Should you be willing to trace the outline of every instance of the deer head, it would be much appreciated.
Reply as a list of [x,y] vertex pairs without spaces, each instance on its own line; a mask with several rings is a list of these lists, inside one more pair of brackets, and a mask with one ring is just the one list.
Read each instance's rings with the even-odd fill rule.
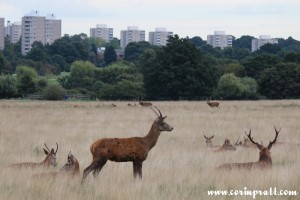
[[44,144],[46,148],[46,149],[43,148],[45,154],[47,155],[46,160],[49,160],[47,161],[51,163],[50,164],[54,167],[57,165],[56,160],[56,154],[58,150],[58,145],[56,142],[57,148],[55,152],[53,148],[52,147],[51,152],[49,149],[47,145],[46,144],[45,142]]
[[272,146],[277,140],[278,135],[281,130],[280,128],[278,131],[274,125],[275,133],[275,137],[273,141],[270,141],[268,146],[266,147],[263,146],[263,145],[256,142],[255,142],[251,136],[251,128],[250,130],[248,135],[247,135],[250,141],[258,147],[260,151],[260,156],[259,161],[266,161],[270,163],[271,165],[272,163],[272,162],[270,150],[272,147]]
[[203,135],[206,140],[207,141],[205,141],[207,146],[212,147],[213,146],[212,143],[212,139],[213,139],[215,135],[213,135],[209,137],[207,137],[204,133],[203,131]]
[[158,118],[155,120],[157,121],[157,125],[158,131],[172,131],[173,129],[173,127],[172,127],[165,122],[164,123],[164,119],[168,116],[165,116],[163,117],[159,109],[155,106],[154,107],[158,110],[159,114],[151,107],[150,107],[154,112],[157,116]]
[[73,172],[76,170],[76,166],[77,168],[79,167],[77,159],[75,158],[71,152],[71,150],[68,155],[67,162],[60,170],[60,171],[69,172]]

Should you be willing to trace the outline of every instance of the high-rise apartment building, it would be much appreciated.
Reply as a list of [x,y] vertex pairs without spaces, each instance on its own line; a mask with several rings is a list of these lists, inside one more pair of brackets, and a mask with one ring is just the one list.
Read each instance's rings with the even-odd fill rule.
[[7,21],[7,25],[5,31],[5,35],[10,37],[9,38],[11,43],[15,43],[19,41],[21,36],[22,27],[21,22],[16,22],[12,23],[9,21]]
[[5,33],[4,22],[4,18],[0,18],[0,50],[3,50],[4,49],[5,39]]
[[261,46],[262,46],[269,43],[270,44],[278,44],[278,39],[271,38],[271,36],[269,35],[261,35],[260,34],[259,39],[252,39],[252,46],[251,48],[252,52],[259,50]]
[[121,30],[120,45],[123,49],[129,44],[127,43],[134,42],[145,41],[145,30],[139,30],[138,27],[134,26],[130,26],[126,29],[128,30]]
[[107,42],[109,42],[113,40],[113,28],[107,28],[107,25],[103,24],[99,24],[95,27],[97,28],[90,28],[90,37],[93,38],[101,38]]
[[215,48],[216,47],[220,47],[222,49],[226,47],[232,47],[232,43],[233,37],[232,35],[227,35],[226,36],[225,31],[216,31],[215,30],[214,35],[208,35],[207,38],[207,44],[211,45]]
[[152,45],[165,46],[167,43],[168,38],[173,35],[173,32],[170,32],[165,29],[167,28],[157,28],[156,27],[155,32],[149,32],[149,43]]
[[31,50],[31,46],[33,42],[38,41],[42,42],[44,44],[51,44],[57,39],[61,37],[61,20],[56,20],[54,15],[48,15],[47,18],[43,16],[39,16],[39,12],[37,11],[33,11],[29,14],[25,15],[22,19],[22,42],[21,46],[22,54],[25,55]]

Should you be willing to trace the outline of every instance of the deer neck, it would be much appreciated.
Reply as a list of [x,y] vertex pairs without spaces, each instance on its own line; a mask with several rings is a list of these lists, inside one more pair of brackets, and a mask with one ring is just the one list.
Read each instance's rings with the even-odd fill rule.
[[48,155],[40,164],[39,162],[40,165],[45,167],[50,166],[50,160]]
[[272,159],[270,155],[265,154],[261,154],[258,162],[263,162],[267,164],[272,165]]
[[146,143],[149,148],[150,149],[156,145],[158,138],[161,132],[158,129],[158,124],[156,120],[152,125],[152,126],[149,132],[144,138],[146,142]]

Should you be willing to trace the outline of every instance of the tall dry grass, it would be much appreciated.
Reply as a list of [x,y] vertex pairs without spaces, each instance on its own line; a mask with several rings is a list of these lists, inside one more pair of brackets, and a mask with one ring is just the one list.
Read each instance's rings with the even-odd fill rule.
[[[80,185],[81,178],[32,178],[32,174],[44,171],[57,171],[66,161],[70,149],[80,163],[81,171],[90,164],[92,158],[89,149],[92,142],[98,138],[109,137],[120,137],[143,136],[147,134],[153,121],[156,117],[152,110],[142,107],[128,107],[126,102],[114,102],[117,106],[111,107],[111,102],[36,102],[0,101],[0,199],[10,200],[23,199],[59,199],[63,200],[74,199],[107,199],[111,200],[126,199],[130,200],[155,199],[252,199],[252,196],[208,196],[207,190],[242,190],[246,187],[251,190],[264,190],[273,187],[280,189],[296,190],[300,193],[300,156],[300,145],[274,145],[272,149],[273,169],[264,171],[257,170],[249,171],[215,171],[215,167],[226,162],[241,162],[258,161],[259,150],[254,148],[247,149],[239,148],[234,152],[212,153],[207,149],[203,135],[203,130],[207,135],[215,133],[214,144],[222,144],[225,138],[230,138],[233,143],[238,137],[244,138],[244,131],[251,128],[254,139],[267,145],[269,141],[273,139],[275,134],[273,126],[282,127],[278,140],[290,143],[300,143],[300,101],[296,100],[282,101],[222,101],[219,109],[207,107],[206,102],[154,102],[167,117],[165,121],[174,127],[173,132],[163,132],[156,145],[150,152],[143,166],[143,180],[133,180],[132,163],[118,163],[108,162],[95,180],[90,173],[84,185]],[[44,159],[43,146],[44,141],[51,149],[58,141],[59,147],[57,155],[58,167],[45,170],[32,171],[24,169],[20,170],[14,170],[7,167],[13,163],[27,161],[39,162]],[[299,197],[277,196],[261,196],[256,199],[299,199]],[[75,103],[78,107],[74,108]]]

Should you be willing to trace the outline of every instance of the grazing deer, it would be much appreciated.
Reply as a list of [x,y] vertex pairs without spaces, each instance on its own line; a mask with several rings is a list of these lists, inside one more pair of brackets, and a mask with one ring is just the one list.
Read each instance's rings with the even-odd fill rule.
[[203,133],[204,138],[206,139],[205,144],[206,142],[207,147],[211,147],[212,148],[213,147],[212,140],[213,139],[215,135],[213,135],[209,137],[208,137]]
[[264,147],[263,145],[253,141],[253,139],[251,136],[251,128],[250,130],[248,135],[247,135],[250,141],[258,147],[260,151],[259,159],[260,160],[256,162],[240,163],[229,163],[220,165],[217,169],[251,169],[255,168],[262,169],[271,168],[272,166],[272,161],[271,154],[270,149],[271,151],[272,146],[277,140],[278,135],[281,129],[279,130],[278,131],[274,125],[275,133],[276,133],[275,136],[274,140],[271,142],[270,140],[268,147]]
[[28,162],[21,163],[17,163],[10,165],[10,167],[17,168],[32,168],[45,167],[49,167],[51,164],[54,167],[56,167],[57,163],[56,162],[56,154],[58,150],[58,145],[56,142],[57,148],[55,152],[53,148],[52,147],[51,152],[45,143],[44,144],[46,148],[46,149],[43,148],[45,155],[46,153],[46,157],[42,162],[38,163]]
[[219,108],[219,102],[215,101],[211,101],[211,96],[209,100],[207,100],[207,104],[212,108],[216,107]]
[[133,174],[135,179],[138,175],[142,179],[142,169],[143,161],[145,161],[150,150],[155,146],[160,135],[162,131],[172,131],[173,127],[164,122],[164,121],[167,116],[163,117],[159,109],[155,107],[159,112],[159,114],[151,107],[150,107],[154,112],[157,116],[152,125],[150,130],[146,136],[142,137],[120,138],[106,138],[97,140],[91,145],[90,150],[93,156],[93,162],[84,170],[82,182],[92,170],[95,178],[98,175],[104,165],[106,164],[107,160],[118,162],[133,162]]
[[142,106],[152,106],[152,103],[150,102],[144,102],[142,97],[140,97],[139,100],[139,104]]
[[36,178],[36,177],[41,178],[53,177],[66,176],[79,176],[80,172],[79,163],[77,160],[70,151],[68,155],[67,161],[65,165],[60,169],[60,172],[53,172],[34,174],[33,177]]

